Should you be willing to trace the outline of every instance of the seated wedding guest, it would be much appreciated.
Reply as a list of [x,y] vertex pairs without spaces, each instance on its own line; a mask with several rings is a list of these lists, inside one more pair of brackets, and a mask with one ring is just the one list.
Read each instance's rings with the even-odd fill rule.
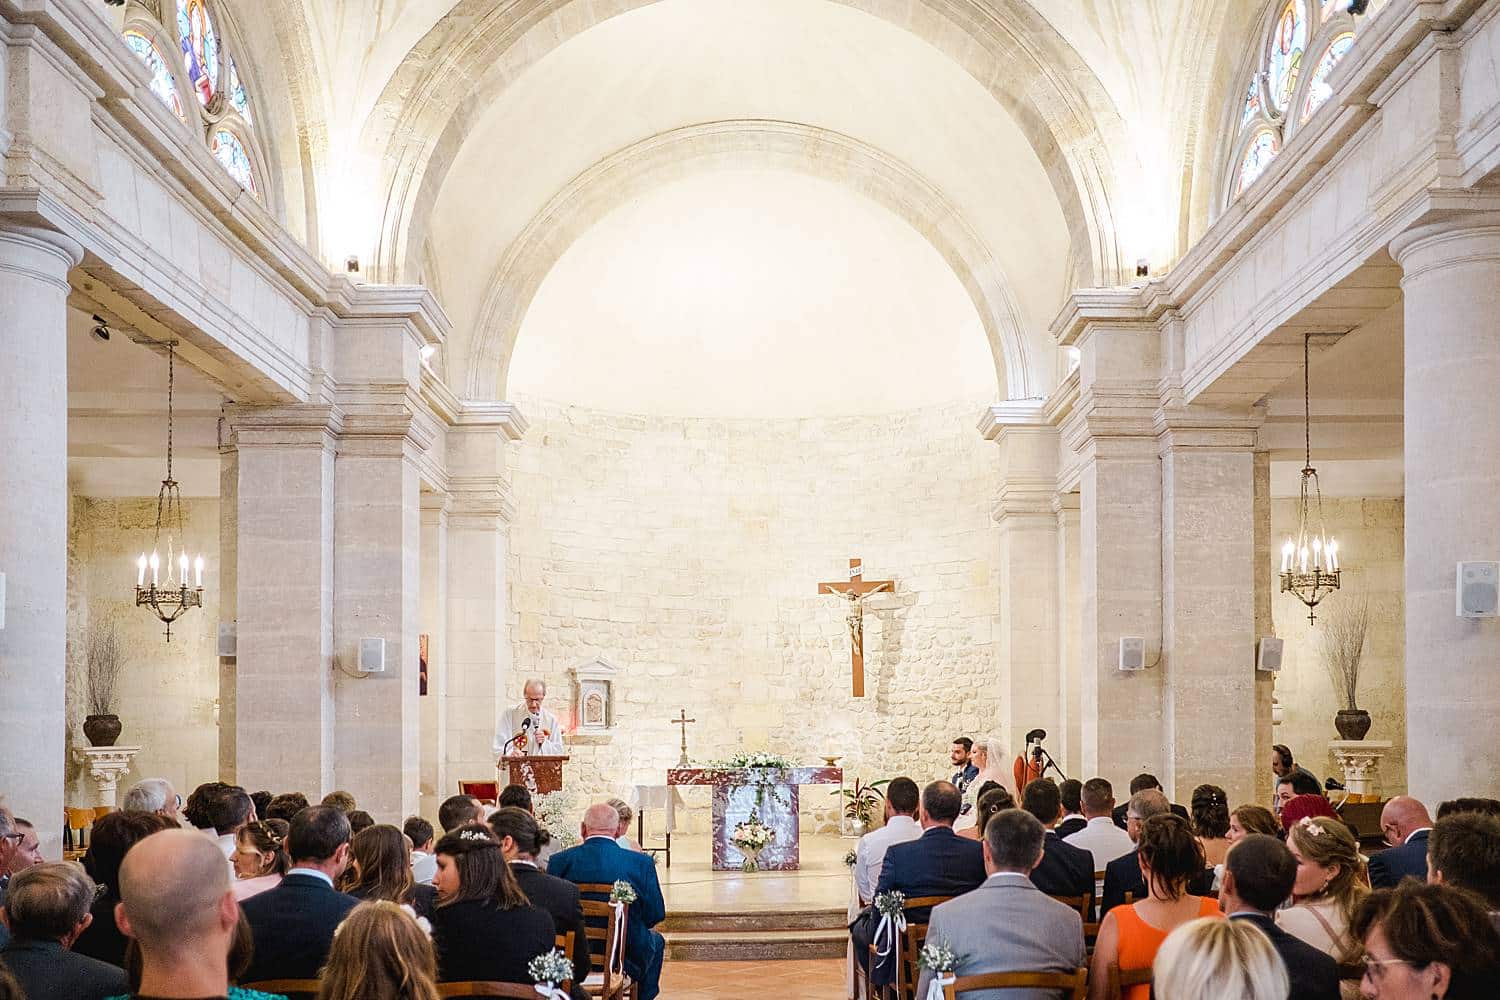
[[436,872],[436,859],[433,853],[434,831],[431,823],[418,816],[411,816],[406,819],[403,825],[403,832],[412,844],[412,868],[414,881],[419,884],[430,885]]
[[[987,879],[976,889],[932,908],[927,937],[951,948],[961,958],[954,971],[958,977],[1016,971],[1071,972],[1086,962],[1081,915],[1075,910],[1046,896],[1032,883],[1029,875],[1042,860],[1045,830],[1031,813],[1011,808],[997,813],[987,821],[982,850]],[[922,970],[914,996],[926,997],[932,972]],[[990,996],[985,990],[964,995],[973,998]]]
[[447,833],[464,826],[476,823],[483,824],[485,819],[485,809],[478,799],[469,795],[456,795],[445,799],[439,808],[438,818],[443,831]]
[[1362,878],[1363,866],[1357,842],[1346,825],[1338,820],[1325,817],[1310,817],[1294,822],[1287,830],[1286,844],[1297,865],[1296,876],[1291,895],[1295,905],[1278,912],[1277,921],[1284,930],[1330,956],[1337,962],[1353,962],[1360,950],[1348,931],[1353,912],[1368,891]]
[[616,842],[622,847],[628,850],[641,851],[641,845],[630,834],[630,826],[635,817],[634,808],[620,798],[611,798],[606,800],[617,812],[620,822],[616,835]]
[[241,914],[231,892],[228,871],[215,845],[189,830],[168,830],[145,839],[131,849],[120,869],[121,899],[117,916],[122,930],[133,939],[139,954],[139,981],[130,997],[140,1000],[151,998],[226,998],[230,1000],[271,1000],[264,994],[230,986],[231,952]]
[[241,905],[253,933],[254,958],[245,978],[247,982],[284,978],[299,979],[314,978],[325,959],[336,926],[359,901],[335,889],[335,882],[348,865],[350,846],[349,823],[344,813],[330,806],[316,806],[299,812],[291,822],[285,845],[292,865],[279,885],[244,901]]
[[1112,815],[1115,804],[1111,782],[1097,776],[1082,784],[1081,803],[1087,825],[1064,839],[1068,844],[1089,851],[1092,857],[1092,867],[1094,872],[1103,872],[1109,863],[1134,851],[1134,842],[1129,833],[1114,825]]
[[321,805],[334,808],[347,815],[358,808],[355,798],[351,793],[343,790],[336,790],[325,795],[321,801]]
[[1302,996],[1289,989],[1287,971],[1265,935],[1246,922],[1201,918],[1186,923],[1169,934],[1159,950],[1153,966],[1153,995],[1158,1000],[1286,1000]]
[[1283,744],[1274,744],[1272,750],[1271,771],[1278,780],[1293,776],[1300,776],[1304,783],[1310,782],[1315,789],[1320,791],[1322,787],[1317,776],[1307,769],[1296,763],[1289,747]]
[[630,882],[639,899],[629,907],[624,964],[626,973],[641,986],[641,1000],[652,1000],[657,995],[665,945],[663,936],[652,929],[665,918],[665,906],[653,860],[649,856],[620,848],[613,838],[618,825],[617,813],[605,803],[597,803],[586,811],[581,827],[584,843],[553,855],[548,866],[548,873],[576,884],[593,883],[611,884],[619,879]]
[[[1132,797],[1142,791],[1155,790],[1165,793],[1158,779],[1150,773],[1144,772],[1133,777],[1129,785],[1129,792]],[[1127,828],[1128,799],[1127,803],[1116,806],[1112,814],[1112,818],[1116,826],[1123,830]],[[1185,819],[1190,819],[1187,809],[1180,804],[1170,803],[1169,808],[1171,812]]]
[[[1123,902],[1127,893],[1140,900],[1147,895],[1146,884],[1140,867],[1138,848],[1107,864],[1104,869],[1105,873],[1102,902],[1100,908],[1101,920],[1103,914]],[[1132,842],[1138,844],[1143,823],[1155,815],[1170,814],[1170,806],[1164,794],[1157,789],[1148,788],[1133,794],[1127,805],[1126,832]]]
[[[1293,798],[1302,795],[1322,796],[1323,790],[1315,778],[1299,770],[1279,778],[1275,787],[1274,811],[1279,816],[1287,803]],[[1283,826],[1287,825],[1284,818]]]
[[277,794],[271,801],[262,819],[278,819],[288,822],[299,812],[309,806],[309,802],[304,794],[300,792]]
[[236,850],[232,857],[236,878],[232,885],[236,899],[241,901],[278,886],[292,865],[284,846],[290,825],[285,821],[272,819],[253,821],[245,825],[237,835]]
[[856,846],[856,859],[853,872],[855,884],[861,901],[868,903],[873,897],[887,851],[893,844],[906,842],[921,837],[922,829],[916,818],[919,805],[919,794],[915,782],[904,776],[893,779],[887,786],[884,809],[886,824],[861,836]]
[[[1338,962],[1333,955],[1286,931],[1273,915],[1293,893],[1293,888],[1300,875],[1298,860],[1284,843],[1273,837],[1256,834],[1244,837],[1232,847],[1226,858],[1224,879],[1220,894],[1221,908],[1232,921],[1242,920],[1252,924],[1265,934],[1285,964],[1291,985],[1291,996],[1304,1000],[1338,1000],[1340,993]],[[1349,961],[1351,955],[1338,960]]]
[[148,778],[138,782],[126,791],[121,801],[120,811],[154,813],[167,817],[176,824],[183,802],[169,781],[161,778]]
[[97,1000],[124,992],[128,984],[121,968],[69,950],[77,938],[92,920],[90,909],[95,893],[94,883],[80,865],[73,862],[34,864],[13,876],[1,912],[12,936],[0,952],[0,956],[28,995],[36,1000],[53,997],[71,1000]]
[[157,811],[116,811],[99,818],[93,824],[89,844],[82,864],[95,884],[104,887],[102,892],[96,891],[91,910],[93,920],[73,944],[73,951],[116,966],[123,966],[127,940],[116,924],[116,905],[120,900],[120,868],[128,851],[140,841],[153,834],[179,827],[176,821]]
[[[239,983],[250,964],[253,951],[253,935],[242,911],[238,918],[231,938],[227,963],[227,973],[231,984]],[[131,939],[126,951],[124,969],[132,991],[138,990],[142,972],[142,961],[139,943]],[[231,989],[230,996],[245,1000],[263,1000],[268,994],[242,989]]]
[[1226,794],[1223,788],[1209,784],[1196,786],[1190,800],[1190,819],[1195,835],[1204,849],[1206,865],[1212,867],[1222,864],[1229,847],[1226,837],[1230,820]]
[[[1218,900],[1189,894],[1189,886],[1204,873],[1203,852],[1187,821],[1164,810],[1140,823],[1137,855],[1143,879],[1150,890],[1136,902],[1111,908],[1102,921],[1091,966],[1089,1000],[1106,1000],[1109,996],[1109,967],[1116,964],[1122,971],[1150,969],[1160,946],[1171,930],[1196,918],[1220,916]],[[1126,989],[1121,1000],[1149,1000],[1150,986],[1143,985]]]
[[371,814],[363,810],[353,810],[347,814],[351,829],[351,836],[356,836],[362,831],[375,825],[375,820]]
[[503,807],[491,816],[489,825],[518,884],[533,906],[543,909],[552,916],[555,934],[573,933],[574,993],[586,998],[586,991],[580,986],[589,974],[591,966],[580,892],[575,883],[542,872],[534,860],[550,837],[530,813],[517,807]]
[[254,817],[254,807],[248,793],[238,786],[226,786],[207,799],[205,806],[205,814],[217,838],[220,849],[232,867],[232,858],[236,849],[238,832]]
[[396,827],[385,823],[369,826],[351,838],[350,863],[338,880],[337,887],[343,892],[363,901],[382,900],[411,906],[418,916],[430,917],[435,903],[436,890],[431,886],[416,883],[412,872],[411,855],[406,836]]
[[[959,812],[961,797],[952,782],[940,781],[928,784],[922,791],[920,822],[924,833],[917,839],[888,846],[874,895],[893,890],[903,892],[908,899],[935,896],[958,896],[979,886],[986,879],[981,844],[957,836],[952,828]],[[879,924],[879,917],[872,904],[850,926],[856,959],[863,965],[869,961],[869,948]],[[895,982],[895,964],[887,957],[870,970],[871,982],[877,986]],[[907,912],[907,920],[919,923],[928,921],[928,910],[917,908]]]
[[434,948],[425,931],[400,906],[385,900],[363,902],[352,910],[339,927],[320,978],[318,1000],[439,1000]]
[[1436,814],[1437,819],[1441,820],[1449,815],[1457,813],[1479,813],[1494,817],[1500,817],[1500,800],[1490,798],[1468,797],[1461,797],[1456,799],[1443,802],[1439,804]]
[[1362,995],[1373,1000],[1494,1000],[1500,978],[1500,936],[1482,905],[1473,895],[1449,886],[1424,884],[1407,878],[1394,889],[1374,891],[1366,897],[1354,915],[1351,931],[1365,949]]
[[987,783],[989,789],[981,794],[975,804],[974,813],[975,825],[957,832],[957,836],[978,842],[982,840],[986,822],[995,814],[1006,809],[1016,808],[1016,803],[1008,790],[992,783]]
[[194,828],[201,830],[213,830],[213,823],[209,813],[209,803],[232,786],[217,781],[201,783],[190,793],[180,811],[181,818]]
[[1076,896],[1091,895],[1095,892],[1094,863],[1091,852],[1063,841],[1053,828],[1061,816],[1060,790],[1051,779],[1039,778],[1025,785],[1021,807],[1040,821],[1046,830],[1043,860],[1029,875],[1033,884],[1045,894],[1059,896]]
[[1058,836],[1064,839],[1083,829],[1087,823],[1087,817],[1083,814],[1081,800],[1082,782],[1077,779],[1070,779],[1063,780],[1058,786],[1062,804],[1063,816],[1056,828]]
[[431,921],[440,982],[482,980],[532,984],[527,965],[535,957],[553,949],[555,933],[553,919],[546,911],[531,905],[505,861],[500,845],[485,825],[470,824],[448,832],[437,843],[438,872],[434,884],[438,895]]
[[1483,899],[1492,916],[1500,917],[1500,817],[1476,812],[1456,812],[1440,818],[1433,827],[1428,839],[1429,867],[1427,881],[1455,886],[1470,891]]
[[1425,806],[1419,801],[1409,796],[1397,796],[1385,803],[1381,815],[1381,832],[1389,847],[1372,855],[1368,867],[1371,888],[1392,888],[1404,878],[1425,880],[1427,873],[1427,842],[1433,823]]
[[[534,803],[530,792],[524,785],[507,785],[499,794],[496,808],[515,807],[520,808],[535,816]],[[548,841],[534,860],[542,871],[547,871],[550,859],[560,848],[556,841]]]
[[1262,806],[1254,804],[1247,804],[1237,807],[1230,815],[1229,827],[1224,837],[1231,845],[1241,838],[1249,834],[1261,834],[1280,838],[1283,834],[1283,830],[1274,813]]
[[270,791],[266,790],[250,793],[250,797],[254,808],[254,814],[256,818],[265,818],[265,813],[274,797]]

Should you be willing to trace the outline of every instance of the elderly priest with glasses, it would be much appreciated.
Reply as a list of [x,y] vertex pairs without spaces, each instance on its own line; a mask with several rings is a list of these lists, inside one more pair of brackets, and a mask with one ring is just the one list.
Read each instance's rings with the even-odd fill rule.
[[561,726],[557,716],[543,707],[546,691],[546,684],[539,679],[528,679],[523,690],[524,699],[522,703],[503,712],[494,739],[494,750],[497,755],[523,755],[532,754],[559,755],[564,752]]

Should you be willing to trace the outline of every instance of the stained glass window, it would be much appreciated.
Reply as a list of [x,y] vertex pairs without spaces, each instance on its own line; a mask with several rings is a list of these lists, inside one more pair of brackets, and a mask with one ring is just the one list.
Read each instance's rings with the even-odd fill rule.
[[151,74],[150,90],[182,120],[187,120],[175,81],[164,56],[149,39],[139,32],[133,30],[125,32],[124,39],[127,45],[145,64]]
[[1321,0],[1322,18],[1325,21],[1341,8],[1347,9],[1348,4],[1348,0]]
[[1312,74],[1299,122],[1306,122],[1318,108],[1322,106],[1332,95],[1332,88],[1328,81],[1334,69],[1345,54],[1352,48],[1354,41],[1354,34],[1351,32],[1338,35],[1332,42],[1319,60]]
[[1278,111],[1285,111],[1295,89],[1307,39],[1307,25],[1300,0],[1288,0],[1277,20],[1271,41],[1268,63],[1271,102]]
[[247,93],[239,79],[233,57],[228,55],[227,59],[228,81],[228,92],[231,103],[247,124],[252,124]]
[[180,0],[177,9],[177,21],[181,50],[190,82],[201,103],[206,107],[214,95],[219,73],[219,43],[204,0]]
[[248,153],[239,138],[224,129],[218,129],[213,134],[211,141],[211,150],[216,159],[237,182],[253,194],[258,194]]
[[1250,83],[1244,104],[1240,125],[1244,126],[1256,118],[1260,110],[1260,99],[1258,81],[1253,78]]
[[1236,194],[1245,190],[1262,174],[1280,150],[1280,141],[1272,130],[1266,129],[1256,135],[1246,150],[1240,163]]

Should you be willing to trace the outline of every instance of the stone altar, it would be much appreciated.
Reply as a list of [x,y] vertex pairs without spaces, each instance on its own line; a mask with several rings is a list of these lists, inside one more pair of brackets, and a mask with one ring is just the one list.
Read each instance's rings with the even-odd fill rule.
[[668,786],[707,785],[713,788],[713,870],[718,871],[739,870],[746,857],[728,840],[735,825],[748,818],[753,809],[762,822],[776,831],[776,839],[758,857],[761,870],[790,871],[800,868],[799,786],[821,784],[839,785],[842,781],[843,769],[835,767],[799,767],[787,769],[751,768],[680,768],[667,770]]

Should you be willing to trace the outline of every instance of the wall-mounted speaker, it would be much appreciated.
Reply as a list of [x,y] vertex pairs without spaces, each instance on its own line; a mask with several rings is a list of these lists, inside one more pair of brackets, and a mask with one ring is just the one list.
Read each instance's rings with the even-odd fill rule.
[[1119,642],[1118,666],[1120,671],[1137,671],[1145,669],[1145,639],[1141,637],[1122,637]]
[[237,656],[237,621],[218,623],[217,656],[222,657],[232,658]]
[[1265,672],[1275,672],[1280,670],[1282,665],[1284,645],[1284,640],[1278,637],[1269,636],[1261,638],[1257,644],[1256,669]]
[[381,673],[385,671],[385,639],[376,637],[364,637],[359,640],[358,663],[358,670],[362,673]]
[[1500,616],[1500,562],[1458,562],[1456,577],[1456,616],[1466,618],[1491,618]]

